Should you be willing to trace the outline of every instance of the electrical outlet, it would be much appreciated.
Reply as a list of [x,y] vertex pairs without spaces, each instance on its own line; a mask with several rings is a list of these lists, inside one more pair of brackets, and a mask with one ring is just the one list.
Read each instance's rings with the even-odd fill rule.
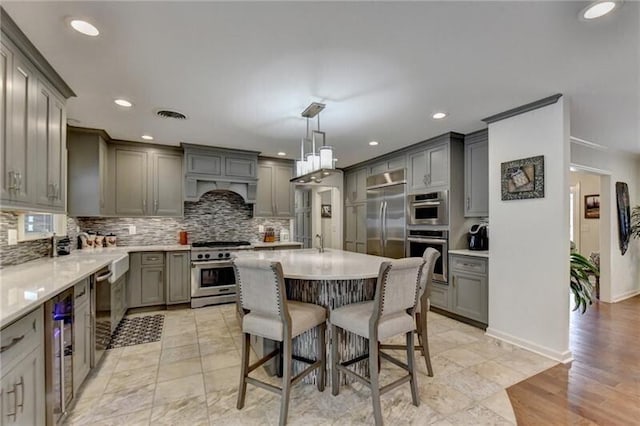
[[135,235],[136,233],[136,226],[134,225],[129,225],[128,227],[129,235]]
[[9,229],[8,232],[8,240],[7,244],[10,245],[17,245],[17,230],[15,229]]
[[258,228],[258,232],[265,232],[264,227],[264,225],[259,225]]

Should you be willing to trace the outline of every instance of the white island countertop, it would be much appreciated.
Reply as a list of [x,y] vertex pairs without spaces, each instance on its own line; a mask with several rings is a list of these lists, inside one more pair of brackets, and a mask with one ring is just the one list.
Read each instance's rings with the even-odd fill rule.
[[325,249],[324,253],[320,253],[317,249],[298,249],[294,250],[258,251],[245,251],[237,253],[237,257],[265,259],[281,262],[284,278],[306,280],[345,280],[377,278],[381,262],[392,260],[387,258],[351,252],[334,249]]
[[154,246],[122,246],[110,248],[75,250],[69,255],[52,258],[44,258],[0,269],[0,328],[9,324],[43,304],[48,300],[63,291],[115,261],[127,256],[129,252],[152,251],[171,251],[190,250],[190,246],[178,245],[156,245]]
[[452,254],[469,256],[485,258],[489,258],[489,251],[483,251],[464,249],[454,249],[447,252],[450,254]]

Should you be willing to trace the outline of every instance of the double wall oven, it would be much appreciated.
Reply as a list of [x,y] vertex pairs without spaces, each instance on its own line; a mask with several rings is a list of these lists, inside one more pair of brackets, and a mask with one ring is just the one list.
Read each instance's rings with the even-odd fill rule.
[[191,260],[191,307],[195,308],[210,305],[235,302],[236,284],[233,262],[234,252],[240,250],[251,249],[250,243],[246,241],[217,241],[213,242],[196,242],[192,243]]

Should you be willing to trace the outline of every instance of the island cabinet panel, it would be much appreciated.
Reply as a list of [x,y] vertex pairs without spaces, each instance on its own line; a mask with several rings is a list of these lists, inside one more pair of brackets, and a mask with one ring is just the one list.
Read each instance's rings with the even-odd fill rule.
[[290,180],[293,176],[293,170],[292,163],[288,161],[263,160],[261,158],[258,163],[258,178],[256,196],[256,202],[254,206],[254,216],[261,217],[291,217],[294,215],[293,190]]
[[6,327],[0,333],[1,344],[4,349],[0,355],[0,365],[2,365],[2,373],[0,379],[0,401],[2,425],[35,425],[39,426],[45,424],[45,377],[44,354],[44,311],[41,307]]
[[75,394],[82,383],[87,376],[91,368],[90,361],[90,356],[92,348],[91,335],[91,319],[89,293],[89,280],[85,279],[74,286],[74,312],[73,335],[74,342],[73,363],[73,389]]
[[435,307],[449,311],[451,310],[449,294],[449,286],[445,284],[434,283],[432,285],[430,297],[430,304]]
[[365,167],[359,169],[348,171],[350,172],[345,173],[345,203],[348,204],[361,203],[366,202],[366,188],[367,168]]
[[486,324],[488,323],[488,260],[483,258],[478,257],[455,255],[450,255],[451,273],[451,312],[470,319]]
[[465,153],[464,157],[465,167],[465,217],[487,217],[489,214],[489,197],[488,176],[489,172],[488,167],[488,131],[485,130],[465,136]]
[[166,291],[167,297],[166,304],[184,303],[189,302],[191,297],[190,274],[190,255],[188,251],[170,252],[166,253],[167,276]]

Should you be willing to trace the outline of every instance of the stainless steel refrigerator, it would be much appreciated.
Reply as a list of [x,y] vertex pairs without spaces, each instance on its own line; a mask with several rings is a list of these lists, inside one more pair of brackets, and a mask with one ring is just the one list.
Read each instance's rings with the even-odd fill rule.
[[367,254],[393,258],[405,258],[406,232],[406,189],[405,170],[401,169],[367,177]]

